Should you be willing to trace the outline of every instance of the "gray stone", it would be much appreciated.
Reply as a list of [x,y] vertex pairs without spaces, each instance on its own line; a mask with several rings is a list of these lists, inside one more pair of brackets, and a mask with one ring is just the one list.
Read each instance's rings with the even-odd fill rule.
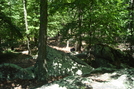
[[84,78],[77,76],[69,76],[65,78],[58,81],[56,81],[52,83],[44,85],[39,88],[35,88],[38,89],[93,89],[91,85],[89,84],[91,80],[88,78]]
[[85,73],[89,73],[93,68],[80,59],[76,57],[69,54],[67,54],[61,51],[51,48],[52,47],[47,47],[47,54],[48,62],[47,60],[48,71],[47,75],[48,77],[51,76],[57,76],[61,75],[59,76],[66,75],[71,75],[69,76],[74,75],[81,75]]
[[107,45],[99,44],[95,45],[94,45],[92,49],[91,54],[93,54],[95,58],[95,60],[93,60],[93,63],[91,63],[93,67],[97,65],[99,65],[96,67],[103,67],[101,66],[105,67],[103,66],[107,67],[112,66],[110,65],[117,67],[117,68],[121,68],[121,64],[124,64],[129,66],[134,67],[133,62],[134,64],[134,58],[131,58],[133,57],[129,54],[121,51],[122,50],[116,49],[115,49]]
[[58,81],[55,81],[55,82],[44,85],[36,89],[134,89],[134,69],[119,69],[121,70],[117,70],[113,72],[111,72],[101,73],[101,71],[95,74],[96,73],[92,73],[91,75],[85,77],[77,76],[69,76]]

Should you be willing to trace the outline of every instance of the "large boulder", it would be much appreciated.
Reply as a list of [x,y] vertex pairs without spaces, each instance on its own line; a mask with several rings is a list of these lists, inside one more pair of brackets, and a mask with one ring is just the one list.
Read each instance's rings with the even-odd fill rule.
[[101,66],[105,67],[109,67],[114,66],[118,68],[121,67],[122,64],[126,64],[132,67],[134,67],[134,65],[131,63],[134,63],[134,58],[133,60],[132,56],[127,53],[123,52],[118,49],[115,49],[107,45],[98,44],[93,46],[93,51],[92,49],[91,54],[93,54],[95,58],[92,62],[93,63],[91,63],[93,67],[101,67]]
[[37,89],[134,89],[134,69],[127,69],[129,68],[123,69],[118,69],[106,68],[102,67],[104,68],[98,68],[92,71],[89,75],[83,76],[69,76],[58,81],[55,81],[51,83],[43,85],[43,86],[36,88]]
[[64,76],[69,75],[67,76],[75,75],[79,75],[87,73],[89,73],[92,69],[93,68],[86,63],[80,59],[70,54],[65,53],[61,51],[54,49],[48,46],[47,49],[47,57],[48,61],[47,62],[48,66],[47,64],[48,68],[48,74],[47,72],[48,77],[51,76],[51,77],[54,76]]
[[[126,69],[122,69],[111,72],[108,72],[102,73],[102,75],[99,71],[98,73],[100,73],[99,75],[96,75],[95,74],[91,76],[88,77],[93,79],[91,80],[95,80],[90,82],[90,83],[93,88],[94,89],[133,89],[134,87],[134,78],[133,73],[134,75],[134,69],[124,68]],[[98,68],[101,69],[102,72],[102,68]],[[109,69],[107,70],[112,70],[110,69]],[[97,72],[96,73],[97,74]]]
[[53,83],[49,83],[40,87],[36,88],[37,89],[93,89],[91,85],[90,84],[91,79],[87,78],[85,78],[78,76],[69,76],[67,77],[62,79],[58,81],[54,81]]

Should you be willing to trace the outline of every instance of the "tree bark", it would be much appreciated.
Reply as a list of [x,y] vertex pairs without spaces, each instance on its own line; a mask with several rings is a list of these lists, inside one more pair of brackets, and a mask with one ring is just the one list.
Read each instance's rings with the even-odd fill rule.
[[[134,11],[133,13],[134,9],[134,0],[130,0],[129,7],[130,8],[129,13],[129,18],[130,20],[128,29],[130,30],[131,36],[130,34],[131,38],[132,39],[134,31],[134,25],[133,27],[134,21]],[[133,45],[131,41],[130,42],[130,50],[132,53],[133,48],[132,50],[132,45]]]
[[46,77],[47,71],[47,66],[46,68],[47,62],[47,57],[46,59],[47,55],[46,51],[47,37],[47,20],[48,22],[47,17],[47,0],[40,0],[40,23],[39,36],[39,40],[38,44],[39,42],[38,47],[38,55],[37,62],[35,66],[36,70],[34,71],[36,71],[35,75],[36,73],[36,78],[40,81],[46,81],[47,79],[47,75]]
[[28,27],[27,14],[26,3],[28,2],[25,0],[23,0],[23,3],[24,15],[25,26],[26,32],[27,42],[28,54],[31,54],[30,43],[30,39],[28,35],[29,35],[28,31]]
[[82,33],[82,30],[81,32],[82,28],[82,10],[80,5],[78,8],[78,26],[79,32],[77,37],[76,46],[75,45],[76,52],[77,50],[80,54],[81,53],[82,41],[82,35],[81,37]]

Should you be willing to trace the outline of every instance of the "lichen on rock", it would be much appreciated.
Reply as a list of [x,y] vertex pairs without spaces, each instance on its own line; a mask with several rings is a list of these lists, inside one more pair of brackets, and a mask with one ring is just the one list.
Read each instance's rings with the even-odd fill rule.
[[79,58],[73,56],[69,54],[67,54],[61,51],[54,49],[50,47],[47,47],[47,57],[48,61],[47,62],[48,72],[48,76],[52,76],[65,75],[79,75],[90,72],[92,69],[93,68],[80,59],[77,59]]

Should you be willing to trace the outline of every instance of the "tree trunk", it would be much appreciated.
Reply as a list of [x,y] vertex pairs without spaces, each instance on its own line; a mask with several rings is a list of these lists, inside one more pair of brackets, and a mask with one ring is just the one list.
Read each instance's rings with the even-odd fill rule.
[[24,15],[25,26],[26,32],[27,42],[28,54],[31,54],[30,43],[30,39],[28,35],[29,35],[28,28],[27,13],[26,5],[27,1],[25,0],[23,0],[23,3]]
[[[35,33],[34,40],[34,44],[37,48],[38,41],[37,36]],[[36,36],[36,37],[35,38],[35,36]]]
[[75,46],[77,52],[78,51],[80,53],[81,53],[82,41],[82,35],[81,37],[82,33],[82,30],[81,32],[82,28],[82,11],[81,7],[78,7],[78,26],[79,32],[77,37],[76,48]]
[[[131,5],[130,3],[131,9],[130,18],[131,22],[130,23],[131,35],[131,39],[133,39],[134,33],[134,25],[133,27],[134,23],[134,0],[131,0]],[[132,46],[134,45],[133,42],[131,42],[130,47],[131,52],[133,52],[133,50]]]
[[[93,45],[92,41],[92,37],[93,39],[92,34],[92,24],[91,26],[92,22],[92,17],[91,19],[92,15],[91,17],[90,15],[89,23],[88,27],[89,25],[89,30],[87,34],[88,34],[89,38],[87,41],[87,49],[85,50],[90,51],[91,45],[92,43]],[[89,10],[90,10],[90,13],[92,13],[92,3]]]
[[47,69],[46,64],[47,66],[47,57],[46,59],[47,55],[46,51],[47,37],[47,0],[40,0],[40,22],[39,37],[38,52],[38,56],[37,61],[35,66],[35,70],[36,78],[40,81],[45,81],[46,83],[47,78],[46,73],[47,75]]

